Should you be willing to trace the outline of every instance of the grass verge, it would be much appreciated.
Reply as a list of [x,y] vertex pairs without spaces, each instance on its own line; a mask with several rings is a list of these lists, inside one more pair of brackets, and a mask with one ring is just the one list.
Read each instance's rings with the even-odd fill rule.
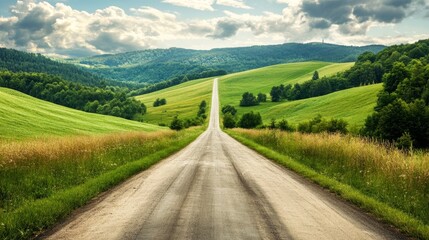
[[248,130],[236,129],[226,131],[234,138],[265,156],[334,192],[349,201],[389,223],[394,225],[402,231],[412,236],[424,239],[429,239],[429,206],[428,202],[429,192],[429,156],[425,154],[418,154],[412,155],[406,154],[392,148],[361,139],[337,135],[311,135],[265,130]]
[[135,174],[147,168],[186,146],[202,133],[203,128],[192,128],[180,132],[166,131],[154,133],[128,133],[102,136],[65,138],[51,140],[9,143],[0,146],[0,239],[27,239],[38,235],[44,230],[69,214],[75,209],[83,205],[95,196]]

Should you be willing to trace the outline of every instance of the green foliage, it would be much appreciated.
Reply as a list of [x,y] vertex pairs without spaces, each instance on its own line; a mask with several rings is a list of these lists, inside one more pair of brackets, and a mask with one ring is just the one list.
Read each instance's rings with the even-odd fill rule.
[[200,118],[206,119],[207,117],[206,112],[207,104],[208,103],[204,100],[203,99],[199,106],[199,111],[198,109],[197,117],[202,117]]
[[224,128],[232,128],[236,127],[236,121],[234,117],[230,112],[226,112],[224,115],[223,120],[223,124]]
[[267,100],[267,95],[263,93],[258,93],[257,97],[257,101],[260,102],[266,102]]
[[289,125],[288,121],[284,119],[283,119],[278,123],[277,128],[283,131],[287,131],[291,132],[295,130],[294,129],[293,127]]
[[242,95],[242,99],[240,101],[240,106],[254,106],[259,105],[259,101],[257,99],[252,93],[246,92]]
[[312,80],[318,80],[319,78],[319,74],[317,70],[313,73]]
[[173,119],[171,123],[170,124],[170,129],[178,131],[182,130],[185,127],[183,121],[176,115]]
[[165,98],[159,99],[161,98],[158,98],[154,101],[153,106],[153,107],[157,107],[159,106],[166,105],[167,103],[167,102]]
[[230,105],[227,105],[221,108],[223,109],[221,110],[223,114],[225,114],[229,113],[233,116],[235,116],[237,112],[237,110],[235,109],[236,108]]
[[407,151],[411,151],[413,146],[413,141],[411,136],[408,132],[404,132],[401,137],[398,138],[396,143],[395,146],[400,149],[403,150]]
[[147,82],[153,82],[154,83],[186,74],[190,80],[189,74],[197,73],[217,69],[222,69],[229,73],[242,71],[288,62],[316,61],[337,62],[351,62],[356,60],[357,56],[366,51],[377,52],[384,48],[384,46],[371,46],[359,47],[312,43],[305,44],[295,43],[289,43],[280,45],[243,47],[239,48],[230,48],[206,50],[191,50],[175,48],[165,49],[155,49],[131,52],[112,55],[106,55],[74,59],[68,60],[74,63],[89,66],[86,70],[104,77],[122,81]]
[[406,147],[411,143],[418,148],[425,148],[429,147],[429,109],[429,40],[422,40],[414,44],[408,44],[389,47],[377,54],[375,61],[383,66],[384,73],[383,78],[383,90],[378,96],[378,100],[375,113],[367,118],[362,133],[365,135],[393,142],[397,142],[399,147]]
[[341,119],[332,119],[328,121],[322,118],[323,117],[319,114],[311,120],[306,122],[300,123],[298,126],[298,131],[302,133],[317,133],[326,132],[333,133],[337,132],[340,133],[345,134],[348,132],[347,127],[348,123],[345,120]]
[[146,113],[146,106],[133,98],[126,98],[126,90],[117,88],[110,87],[102,88],[85,86],[81,84],[66,81],[56,76],[40,73],[13,73],[6,71],[0,71],[0,86],[17,90],[37,98],[45,100],[61,105],[80,110],[108,115],[116,116],[128,119],[132,119],[137,115],[141,115]]
[[252,128],[256,128],[257,126],[262,124],[262,118],[260,114],[261,113],[254,113],[252,110],[251,112],[243,114],[240,119],[238,123],[238,126],[242,128],[248,128],[246,129]]

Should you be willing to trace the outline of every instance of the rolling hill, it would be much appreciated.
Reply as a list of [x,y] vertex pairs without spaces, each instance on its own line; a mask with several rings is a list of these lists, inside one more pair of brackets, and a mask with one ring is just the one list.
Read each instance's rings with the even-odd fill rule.
[[17,91],[6,88],[0,88],[0,141],[24,139],[39,137],[72,135],[95,134],[129,131],[156,131],[164,128],[148,124],[127,120],[120,118],[83,112],[58,105],[31,97]]
[[[147,107],[147,112],[144,116],[144,121],[154,124],[164,123],[168,125],[176,114],[181,118],[191,118],[196,117],[199,105],[204,99],[207,103],[207,109],[210,109],[212,88],[212,78],[205,78],[191,81],[165,89],[151,93],[138,96],[135,99],[142,101]],[[153,107],[153,102],[158,98],[165,98],[168,104],[161,106]]]
[[72,82],[76,82],[90,86],[103,87],[107,85],[111,86],[132,87],[140,87],[133,84],[128,84],[121,82],[113,81],[96,75],[82,69],[74,65],[52,60],[40,54],[29,53],[7,48],[0,48],[0,70],[7,70],[13,72],[27,72],[44,73],[59,76],[64,79]]
[[283,63],[310,61],[345,62],[355,61],[360,54],[367,51],[378,52],[384,48],[384,46],[374,45],[359,47],[317,43],[309,43],[305,44],[297,43],[289,43],[280,45],[258,46],[234,48],[224,48],[208,50],[193,50],[176,48],[164,49],[156,49],[139,51],[109,55],[103,55],[72,59],[67,59],[68,62],[84,66],[89,71],[104,77],[116,80],[123,81],[143,82],[154,83],[171,78],[178,75],[191,74],[211,70],[224,70],[230,73],[237,72]]
[[[381,84],[353,88],[318,97],[295,101],[274,103],[270,101],[254,107],[238,107],[243,92],[248,91],[255,93],[262,92],[269,94],[271,87],[283,83],[296,83],[309,80],[316,69],[321,76],[332,75],[339,71],[343,71],[351,67],[354,63],[302,62],[276,65],[228,75],[219,78],[219,88],[221,105],[231,104],[237,108],[239,115],[253,110],[260,112],[266,124],[273,118],[280,119],[284,118],[293,124],[313,118],[318,113],[327,118],[344,118],[352,125],[361,126],[367,115],[371,113],[376,102],[377,94],[381,88]],[[144,102],[148,107],[148,112],[145,116],[145,121],[155,124],[162,122],[168,124],[175,115],[179,115],[181,118],[194,117],[197,111],[198,105],[203,99],[209,100],[211,95],[212,77],[188,82],[166,89],[137,97],[137,99]],[[154,108],[151,103],[157,98],[166,98],[167,105]]]

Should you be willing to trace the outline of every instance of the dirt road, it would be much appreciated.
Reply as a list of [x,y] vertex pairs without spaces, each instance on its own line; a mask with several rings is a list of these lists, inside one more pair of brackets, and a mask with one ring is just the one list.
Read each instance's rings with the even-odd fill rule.
[[213,86],[211,117],[209,128],[193,143],[178,153],[122,184],[82,209],[70,219],[52,231],[48,239],[319,239],[394,239],[399,237],[374,220],[293,173],[275,164],[242,145],[221,131],[219,127],[217,83],[215,78]]

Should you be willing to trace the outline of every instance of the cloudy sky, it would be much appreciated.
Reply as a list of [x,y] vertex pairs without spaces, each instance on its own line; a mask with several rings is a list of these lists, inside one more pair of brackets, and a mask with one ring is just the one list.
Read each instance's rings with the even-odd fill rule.
[[414,42],[420,39],[429,38],[429,0],[48,0],[44,1],[34,0],[0,0],[0,46],[55,56],[84,56],[108,53],[114,53],[144,49],[178,47],[196,49],[207,49],[225,47],[276,44],[291,42],[325,42],[348,45],[385,44],[387,45]]

